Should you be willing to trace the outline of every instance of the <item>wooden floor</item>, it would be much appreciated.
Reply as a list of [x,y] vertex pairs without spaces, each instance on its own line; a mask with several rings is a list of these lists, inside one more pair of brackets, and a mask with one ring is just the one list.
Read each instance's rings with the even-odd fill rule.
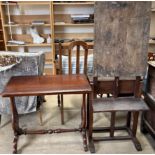
[[[80,121],[80,106],[79,102],[82,100],[80,95],[73,96],[67,95],[64,98],[64,106],[66,110],[65,113],[65,126],[61,125],[60,118],[60,112],[57,106],[57,96],[46,96],[47,101],[43,107],[43,122],[44,122],[43,126],[39,126],[39,118],[36,113],[26,115],[22,115],[20,119],[21,126],[24,128],[31,128],[29,129],[38,128],[52,128],[50,127],[57,128],[64,128],[75,127],[79,125]],[[76,154],[74,153],[84,154],[81,135],[77,132],[78,133],[66,133],[50,135],[32,135],[24,136],[24,135],[20,137],[19,142],[18,149],[19,147],[19,153],[30,153],[34,154],[47,153],[71,153]],[[149,135],[145,136],[141,134],[138,127],[138,132],[137,136],[140,141],[142,145],[143,151],[141,152],[137,152],[132,142],[130,141],[111,141],[97,142],[95,143],[96,149],[96,153],[100,153],[103,154],[107,153],[113,154],[118,153],[122,154],[131,153],[137,154],[135,153],[155,153],[155,143]],[[0,153],[8,154],[12,152],[12,145],[13,135],[11,126],[10,117],[6,115],[2,117],[2,124],[0,128]],[[104,124],[108,125],[110,116],[109,118],[108,112],[104,114],[95,114],[94,122],[95,122],[94,126],[98,126]],[[120,113],[117,115],[118,124],[123,124],[123,118],[124,114]],[[119,132],[115,134],[125,134],[127,133],[122,133]],[[99,134],[95,135],[99,137]],[[85,153],[90,153],[89,151]],[[102,134],[104,133],[99,133]]]

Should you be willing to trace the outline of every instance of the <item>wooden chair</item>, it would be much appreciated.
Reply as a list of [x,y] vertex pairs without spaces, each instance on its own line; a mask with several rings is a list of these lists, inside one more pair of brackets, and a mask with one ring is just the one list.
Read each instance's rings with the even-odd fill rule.
[[[76,62],[74,63],[76,63],[75,74],[81,74],[80,71],[80,60],[81,56],[80,55],[82,50],[81,49],[82,46],[83,50],[83,54],[84,58],[83,63],[83,72],[81,73],[86,74],[87,74],[87,65],[88,51],[88,47],[87,43],[86,43],[82,41],[73,41],[75,42],[71,42],[67,47],[62,45],[60,42],[59,47],[59,56],[58,60],[59,66],[58,74],[63,74],[63,65],[62,61],[63,53],[66,52],[67,52],[68,60],[68,74],[73,74],[72,65],[72,57],[76,58]],[[58,106],[60,107],[61,113],[61,123],[64,124],[64,111],[63,98],[63,94],[59,94],[58,97]]]
[[[131,139],[133,142],[137,150],[140,151],[142,150],[141,146],[136,136],[139,112],[141,111],[148,110],[148,108],[144,101],[141,98],[141,82],[140,77],[136,77],[136,80],[119,80],[119,77],[115,77],[115,79],[114,80],[106,81],[99,81],[95,76],[94,81],[94,98],[95,99],[91,98],[90,99],[88,110],[88,132],[89,146],[91,153],[94,153],[95,151],[94,141],[113,140],[126,140]],[[110,127],[93,127],[93,116],[95,113],[99,113],[101,112],[110,112],[111,114]],[[116,112],[121,112],[127,112],[126,122],[124,126],[115,126]],[[93,137],[93,132],[110,132],[110,135],[107,137]],[[115,130],[126,130],[128,134],[128,136],[115,136],[114,133]],[[108,93],[113,95],[112,97],[100,98],[96,98],[97,94],[106,94]],[[133,122],[131,127],[131,121],[133,121]],[[124,97],[118,97],[120,96],[126,96]],[[131,116],[133,116],[133,119],[131,119]],[[129,96],[126,94],[130,94]],[[133,94],[133,96],[130,95]]]

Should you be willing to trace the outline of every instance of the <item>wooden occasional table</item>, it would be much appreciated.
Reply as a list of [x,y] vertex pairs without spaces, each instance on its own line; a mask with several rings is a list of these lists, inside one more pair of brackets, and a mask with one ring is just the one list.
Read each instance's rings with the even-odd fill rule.
[[[82,133],[83,140],[84,150],[87,151],[86,127],[86,97],[87,97],[92,94],[92,90],[88,80],[86,76],[84,75],[55,75],[51,76],[26,76],[12,77],[5,88],[2,94],[3,97],[10,97],[12,113],[12,126],[14,133],[13,149],[13,153],[17,153],[17,147],[18,137],[23,134],[49,134],[67,132],[74,132],[78,131]],[[81,112],[81,124],[79,128],[71,129],[57,129],[39,130],[31,131],[33,130],[28,130],[20,128],[19,123],[19,118],[16,106],[14,100],[15,96],[33,96],[48,95],[52,95],[55,94],[83,94],[83,98]]]

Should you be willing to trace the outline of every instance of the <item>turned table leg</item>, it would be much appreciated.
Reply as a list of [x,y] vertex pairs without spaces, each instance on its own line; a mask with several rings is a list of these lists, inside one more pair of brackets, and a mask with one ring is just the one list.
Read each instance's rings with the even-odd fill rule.
[[83,94],[82,104],[81,109],[81,122],[82,134],[84,149],[86,151],[88,151],[87,143],[86,128],[86,94]]
[[22,131],[19,127],[19,119],[17,109],[15,103],[15,98],[14,97],[10,97],[11,104],[12,116],[12,126],[14,133],[13,148],[13,152],[14,154],[17,153],[17,147],[18,137],[22,132]]

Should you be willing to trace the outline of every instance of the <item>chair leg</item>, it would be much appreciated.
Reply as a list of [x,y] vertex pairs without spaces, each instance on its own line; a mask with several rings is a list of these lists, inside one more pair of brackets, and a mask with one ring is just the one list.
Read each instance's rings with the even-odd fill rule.
[[88,106],[88,114],[89,112],[88,116],[89,115],[87,119],[89,121],[87,122],[88,128],[88,137],[89,145],[89,149],[91,153],[95,153],[95,148],[93,138],[93,109],[92,105],[93,95],[91,94],[89,94],[89,102],[87,106]]
[[59,95],[61,96],[61,102],[60,106],[61,116],[61,123],[63,126],[64,122],[64,113],[63,100],[63,94]]
[[127,115],[127,119],[126,126],[129,127],[130,127],[131,121],[131,112],[128,112]]
[[132,133],[132,139],[135,146],[138,151],[142,151],[142,148],[140,143],[136,137],[137,128],[138,122],[139,112],[137,111],[135,112],[133,112],[133,120]]
[[41,127],[43,125],[42,114],[42,112],[40,108],[39,108],[37,112],[39,117]]
[[110,137],[114,137],[115,124],[115,120],[116,112],[111,112],[111,122],[110,133]]
[[60,95],[59,93],[57,97],[58,102],[58,106],[59,108],[61,103],[60,99]]

